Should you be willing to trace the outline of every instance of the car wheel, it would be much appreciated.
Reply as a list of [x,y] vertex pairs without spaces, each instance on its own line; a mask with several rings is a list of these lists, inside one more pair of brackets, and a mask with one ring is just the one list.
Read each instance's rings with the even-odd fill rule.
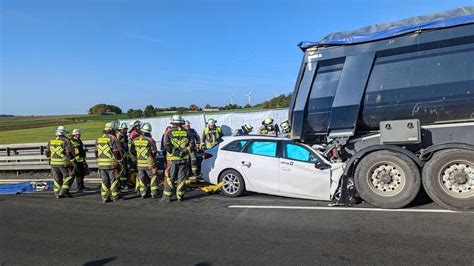
[[402,154],[390,151],[376,151],[364,157],[357,166],[354,177],[355,181],[355,185],[358,192],[362,199],[371,204],[377,207],[391,209],[404,207],[410,203],[415,198],[419,191],[421,186],[421,179],[420,172],[417,165],[408,157]]
[[435,153],[429,161],[424,166],[422,175],[424,188],[431,199],[443,207],[453,210],[474,210],[474,151],[455,149],[442,151]]
[[245,184],[243,178],[239,172],[235,170],[231,169],[228,169],[221,173],[219,180],[221,182],[223,182],[223,186],[222,186],[221,190],[224,194],[224,195],[232,197],[237,197],[241,195],[245,190]]

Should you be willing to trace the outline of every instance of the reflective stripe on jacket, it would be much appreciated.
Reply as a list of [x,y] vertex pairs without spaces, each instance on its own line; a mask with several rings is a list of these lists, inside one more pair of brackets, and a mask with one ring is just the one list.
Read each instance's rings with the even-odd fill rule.
[[133,143],[136,153],[137,163],[137,167],[140,168],[148,168],[155,165],[154,154],[155,153],[156,155],[156,152],[153,146],[152,139],[148,138],[144,136],[140,136],[133,141]]
[[97,139],[96,144],[98,163],[99,168],[100,167],[109,168],[114,168],[114,167],[118,166],[118,162],[113,153],[113,141],[111,137],[106,134],[103,134],[102,136]]
[[221,142],[223,134],[222,133],[222,129],[219,127],[214,128],[216,129],[211,129],[208,127],[206,127],[204,131],[203,141],[207,149],[211,148]]
[[164,140],[164,145],[167,152],[166,155],[167,160],[175,161],[180,160],[187,160],[192,147],[191,143],[191,139],[189,135],[189,132],[179,127],[173,128],[165,135]]
[[62,167],[63,167],[67,166],[71,164],[70,159],[72,159],[68,155],[68,147],[66,146],[70,145],[69,141],[67,138],[58,136],[54,139],[50,140],[48,145],[49,155],[49,162],[51,166]]
[[85,160],[85,149],[83,144],[82,141],[74,139],[71,139],[71,142],[73,146],[75,155],[75,161],[78,162],[84,162]]

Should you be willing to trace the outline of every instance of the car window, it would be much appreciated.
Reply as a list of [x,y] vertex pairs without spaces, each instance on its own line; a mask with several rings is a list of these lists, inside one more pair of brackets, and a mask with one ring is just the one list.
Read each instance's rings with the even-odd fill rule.
[[277,149],[277,142],[273,141],[255,141],[251,143],[250,143],[246,151],[246,152],[251,154],[267,156],[276,157]]
[[295,160],[313,163],[317,162],[320,159],[314,155],[310,150],[305,147],[296,144],[290,143],[285,143],[284,146],[283,157],[287,159]]
[[238,140],[230,143],[223,148],[222,148],[223,150],[239,152],[242,151],[243,147],[247,144],[248,140]]

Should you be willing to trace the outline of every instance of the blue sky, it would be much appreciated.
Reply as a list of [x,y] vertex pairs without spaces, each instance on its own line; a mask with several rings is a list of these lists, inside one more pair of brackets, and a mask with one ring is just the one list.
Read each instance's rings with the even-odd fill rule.
[[97,103],[105,103],[117,105],[125,111],[130,108],[142,108],[149,103],[159,107],[172,106],[188,106],[193,103],[200,104],[222,105],[229,102],[229,95],[233,95],[235,102],[243,105],[246,101],[244,94],[252,91],[252,103],[258,103],[275,95],[292,91],[303,54],[295,45],[302,40],[318,41],[329,33],[441,11],[463,6],[474,5],[474,1],[402,0],[394,1],[372,0],[348,1],[337,0],[315,1],[232,1],[218,0],[208,1],[190,0],[186,1],[98,0],[73,1],[69,0],[44,1],[38,0],[1,0],[0,114],[32,115],[51,114],[75,114],[86,113],[89,107]]

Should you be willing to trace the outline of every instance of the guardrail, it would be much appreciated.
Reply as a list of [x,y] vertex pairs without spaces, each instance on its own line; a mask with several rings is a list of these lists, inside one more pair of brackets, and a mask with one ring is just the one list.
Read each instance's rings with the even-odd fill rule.
[[[0,171],[23,171],[46,170],[50,169],[48,159],[45,154],[47,143],[28,143],[24,144],[8,144],[0,145]],[[97,160],[95,157],[95,141],[91,140],[92,141],[84,141],[84,145],[86,149],[86,160],[90,169],[97,169]]]

